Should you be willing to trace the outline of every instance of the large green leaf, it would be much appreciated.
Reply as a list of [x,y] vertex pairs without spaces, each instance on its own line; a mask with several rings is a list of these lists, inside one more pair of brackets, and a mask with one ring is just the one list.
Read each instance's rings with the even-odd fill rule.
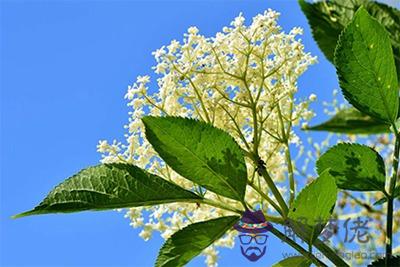
[[220,238],[239,220],[240,216],[228,216],[192,224],[175,233],[165,242],[160,251],[155,266],[158,267],[176,267],[183,266],[209,246],[214,242]]
[[32,215],[64,212],[62,213],[90,210],[101,210],[130,207],[153,205],[176,202],[191,202],[200,201],[202,198],[195,194],[167,181],[155,175],[149,173],[133,165],[127,164],[105,164],[87,168],[81,171],[69,178],[53,189],[43,201],[36,207],[33,210],[14,216],[14,218]]
[[390,125],[388,124],[373,118],[368,115],[362,113],[353,107],[349,107],[341,110],[331,118],[323,123],[305,128],[305,130],[320,131],[326,131],[339,133],[354,134],[371,134],[386,133],[390,132]]
[[382,157],[373,149],[367,146],[357,144],[341,143],[331,148],[318,159],[317,164],[318,173],[321,173],[330,168],[330,174],[335,178],[337,186],[341,189],[359,191],[383,191],[385,187],[385,166]]
[[334,56],[334,52],[338,38],[341,32],[352,19],[357,9],[362,5],[366,8],[367,11],[385,27],[389,34],[395,57],[397,69],[398,77],[400,80],[400,12],[398,9],[385,5],[385,4],[367,0],[336,0],[313,2],[307,2],[304,0],[299,0],[300,5],[302,10],[306,16],[312,30],[313,36],[320,48],[329,61],[333,62]]
[[295,257],[290,257],[283,260],[273,265],[272,267],[295,267],[293,266],[300,267],[309,267],[311,264],[311,262],[306,258],[302,256],[293,256]]
[[337,197],[337,187],[334,179],[327,170],[319,175],[319,177],[304,188],[298,195],[290,208],[288,215],[289,224],[295,232],[304,237],[308,244],[312,244],[319,235],[328,221],[332,213]]
[[399,101],[399,96],[396,71],[395,67],[390,39],[386,31],[380,23],[370,16],[362,6],[356,13],[353,20],[344,30],[340,36],[337,47],[335,51],[335,63],[341,88],[346,99],[354,106],[362,112],[381,120],[394,124],[397,117]]
[[247,179],[247,174],[245,162],[241,149],[231,136],[222,130],[214,127],[211,125],[197,120],[177,117],[148,117],[142,118],[146,129],[146,136],[148,140],[161,157],[171,168],[184,177],[220,195],[237,200],[242,201],[244,197]]

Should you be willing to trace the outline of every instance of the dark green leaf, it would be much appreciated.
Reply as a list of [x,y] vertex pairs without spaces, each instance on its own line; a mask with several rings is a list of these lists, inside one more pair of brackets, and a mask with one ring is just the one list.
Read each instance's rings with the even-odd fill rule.
[[399,99],[396,70],[393,57],[392,49],[389,37],[385,29],[373,18],[368,13],[362,6],[356,13],[353,20],[344,30],[340,36],[335,53],[335,63],[341,88],[346,99],[360,111],[373,117],[393,124],[396,120],[398,111]]
[[320,131],[326,131],[339,133],[354,134],[371,134],[386,133],[390,132],[390,125],[380,121],[373,118],[368,115],[362,113],[353,107],[349,107],[341,110],[330,119],[329,120],[318,125],[312,126],[305,128],[305,130]]
[[338,38],[341,32],[352,19],[357,9],[362,5],[364,6],[369,13],[383,25],[388,32],[390,37],[396,62],[398,77],[400,81],[400,12],[398,9],[385,5],[385,4],[367,0],[334,0],[309,3],[303,0],[299,1],[302,10],[306,16],[312,30],[313,36],[320,48],[327,58],[329,60],[333,63],[334,53]]
[[304,188],[297,197],[290,208],[288,216],[289,220],[289,224],[295,232],[306,238],[306,240],[309,244],[314,242],[314,241],[319,235],[328,221],[332,213],[337,197],[337,187],[335,183],[334,178],[330,175],[328,170],[322,173],[321,173],[319,177]]
[[392,267],[396,267],[400,266],[400,256],[394,256],[389,260],[388,265],[385,264],[385,258],[381,258],[375,261],[368,265],[368,267],[386,267],[386,266]]
[[[399,198],[400,196],[400,186],[397,186],[394,191],[393,194],[394,198]],[[373,204],[374,205],[382,205],[382,204],[387,202],[387,198],[385,197],[384,197],[380,199]]]
[[87,168],[81,171],[75,175],[69,178],[53,189],[43,201],[36,207],[32,210],[15,216],[15,218],[31,215],[54,213],[60,213],[75,212],[87,210],[101,210],[130,207],[153,205],[176,202],[194,202],[202,199],[193,193],[167,181],[155,175],[149,173],[133,165],[127,164],[105,164]]
[[375,206],[385,204],[383,203],[387,202],[387,198],[385,197],[382,198],[375,202],[374,203],[373,205]]
[[158,267],[174,267],[183,266],[209,246],[224,235],[240,218],[239,216],[228,216],[192,224],[175,233],[165,242],[160,251],[155,266]]
[[161,157],[171,168],[184,177],[220,195],[237,200],[243,201],[247,180],[247,174],[245,162],[241,149],[231,136],[222,130],[214,127],[206,123],[191,119],[176,117],[149,117],[142,118],[146,129],[146,136],[148,140]]
[[317,164],[318,173],[323,173],[326,169],[330,169],[330,174],[335,178],[337,186],[341,189],[359,191],[383,191],[385,187],[385,166],[382,157],[373,149],[367,146],[357,144],[341,143],[331,148],[318,159]]
[[311,262],[306,258],[302,256],[293,256],[295,257],[290,257],[283,260],[273,265],[272,267],[294,267],[292,266],[301,267],[309,267],[311,264]]
[[304,0],[299,0],[300,7],[305,15],[311,28],[314,39],[328,60],[333,61],[335,48],[339,35],[344,28],[350,21],[355,11],[353,8],[352,1],[345,0],[339,1],[322,1],[311,3],[309,3]]

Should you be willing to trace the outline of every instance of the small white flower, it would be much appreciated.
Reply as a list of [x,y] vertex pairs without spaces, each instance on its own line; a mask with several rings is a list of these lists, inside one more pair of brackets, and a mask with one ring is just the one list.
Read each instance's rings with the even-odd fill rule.
[[242,13],[240,13],[234,20],[232,23],[232,26],[237,27],[238,27],[242,26],[245,20],[245,19],[242,15]]
[[156,65],[157,66],[152,68],[155,69],[155,73],[158,74],[165,74],[166,71],[168,67],[168,64],[164,62],[160,62],[160,63]]
[[145,84],[149,82],[150,80],[150,76],[146,75],[144,76],[138,76],[137,79],[137,83],[140,83]]
[[157,61],[162,59],[160,58],[166,54],[165,48],[163,45],[161,48],[152,53]]
[[108,151],[109,147],[109,145],[107,141],[105,140],[100,140],[98,145],[97,146],[97,151],[101,153],[104,153]]
[[294,27],[290,32],[290,34],[295,35],[302,35],[303,33],[303,29],[299,27]]
[[152,230],[151,226],[147,225],[145,225],[143,229],[139,234],[140,237],[142,238],[146,241],[147,241],[151,238],[152,234]]
[[193,26],[188,28],[188,33],[192,35],[196,35],[199,31],[197,27]]
[[133,219],[130,225],[134,228],[136,228],[140,227],[144,225],[144,219],[142,218],[138,218],[136,219],[137,218]]
[[311,94],[309,97],[309,100],[312,101],[316,101],[317,100],[317,96],[315,94]]
[[127,92],[124,97],[125,99],[132,100],[134,97],[136,92],[134,91],[136,91],[134,87],[132,86],[128,86],[128,88]]

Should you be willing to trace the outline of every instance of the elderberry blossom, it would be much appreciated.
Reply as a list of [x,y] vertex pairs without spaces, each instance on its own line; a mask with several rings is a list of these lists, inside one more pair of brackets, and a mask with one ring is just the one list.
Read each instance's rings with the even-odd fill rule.
[[[302,34],[302,29],[297,27],[286,33],[277,23],[279,13],[270,9],[254,17],[251,23],[247,24],[242,14],[235,18],[230,24],[212,37],[205,37],[197,27],[190,27],[184,35],[182,41],[173,40],[153,53],[156,63],[154,67],[153,84],[149,76],[139,76],[134,84],[129,86],[125,97],[129,102],[130,110],[125,144],[100,142],[97,150],[103,154],[102,162],[130,162],[179,185],[189,190],[196,191],[199,186],[176,173],[164,163],[146,139],[141,118],[146,115],[160,116],[169,115],[195,118],[209,123],[224,130],[234,137],[241,147],[249,153],[257,153],[263,161],[282,194],[287,195],[288,160],[292,160],[287,152],[290,144],[302,145],[293,128],[310,120],[315,115],[309,108],[309,104],[317,98],[314,94],[305,99],[296,98],[298,77],[311,65],[316,62],[316,58],[305,51],[302,43],[298,36]],[[155,230],[159,232],[163,238],[167,238],[176,231],[191,223],[231,214],[230,212],[206,205],[175,203],[150,207],[131,208],[127,213],[133,227],[141,227],[140,236],[147,241]],[[234,247],[234,232],[229,232],[203,252],[208,266],[216,266],[218,254],[216,247]],[[246,193],[246,202],[253,207],[261,207],[268,215],[275,212],[252,187],[248,186]],[[249,175],[248,179],[268,193],[267,185],[258,175],[251,161],[247,161]],[[221,201],[239,209],[240,203],[206,191],[205,197],[212,200]],[[159,88],[153,95],[148,92],[150,85]]]

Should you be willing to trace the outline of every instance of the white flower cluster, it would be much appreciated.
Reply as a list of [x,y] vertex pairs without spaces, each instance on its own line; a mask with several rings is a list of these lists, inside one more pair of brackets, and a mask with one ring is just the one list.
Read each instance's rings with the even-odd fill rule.
[[[213,37],[209,38],[201,35],[196,27],[190,27],[181,42],[174,40],[167,46],[162,47],[153,53],[157,63],[154,69],[159,90],[154,94],[148,94],[149,76],[139,76],[134,84],[128,88],[126,96],[132,109],[128,125],[127,144],[100,142],[98,148],[99,152],[103,153],[103,162],[127,161],[134,164],[188,189],[192,190],[196,185],[180,176],[163,163],[144,136],[144,127],[141,121],[142,116],[149,114],[157,116],[171,115],[196,118],[205,121],[230,133],[244,149],[250,152],[255,150],[266,163],[268,171],[276,182],[283,182],[288,174],[287,165],[287,150],[290,143],[300,144],[300,140],[293,131],[292,127],[310,119],[315,115],[307,106],[317,98],[314,94],[303,100],[296,99],[294,95],[297,90],[297,78],[317,59],[305,52],[301,40],[296,37],[303,33],[301,28],[295,28],[286,34],[277,24],[278,12],[268,10],[252,18],[252,23],[246,26],[245,19],[241,14],[232,21],[229,27],[225,27]],[[229,212],[202,204],[181,204],[177,203],[144,208],[131,208],[127,214],[133,227],[143,227],[140,236],[147,241],[154,231],[160,231],[163,238],[167,238],[174,232],[191,223],[229,214]],[[210,266],[215,266],[217,262],[216,246],[233,247],[235,233],[231,232],[203,252],[207,256],[206,263]],[[263,208],[266,213],[274,212],[250,186],[246,191],[246,201],[250,206]],[[248,165],[249,180],[254,181],[264,192],[268,192],[266,184],[260,179],[249,160]],[[234,206],[239,204],[207,191],[205,195],[209,199],[226,202]],[[287,190],[283,186],[278,189],[284,194]]]

